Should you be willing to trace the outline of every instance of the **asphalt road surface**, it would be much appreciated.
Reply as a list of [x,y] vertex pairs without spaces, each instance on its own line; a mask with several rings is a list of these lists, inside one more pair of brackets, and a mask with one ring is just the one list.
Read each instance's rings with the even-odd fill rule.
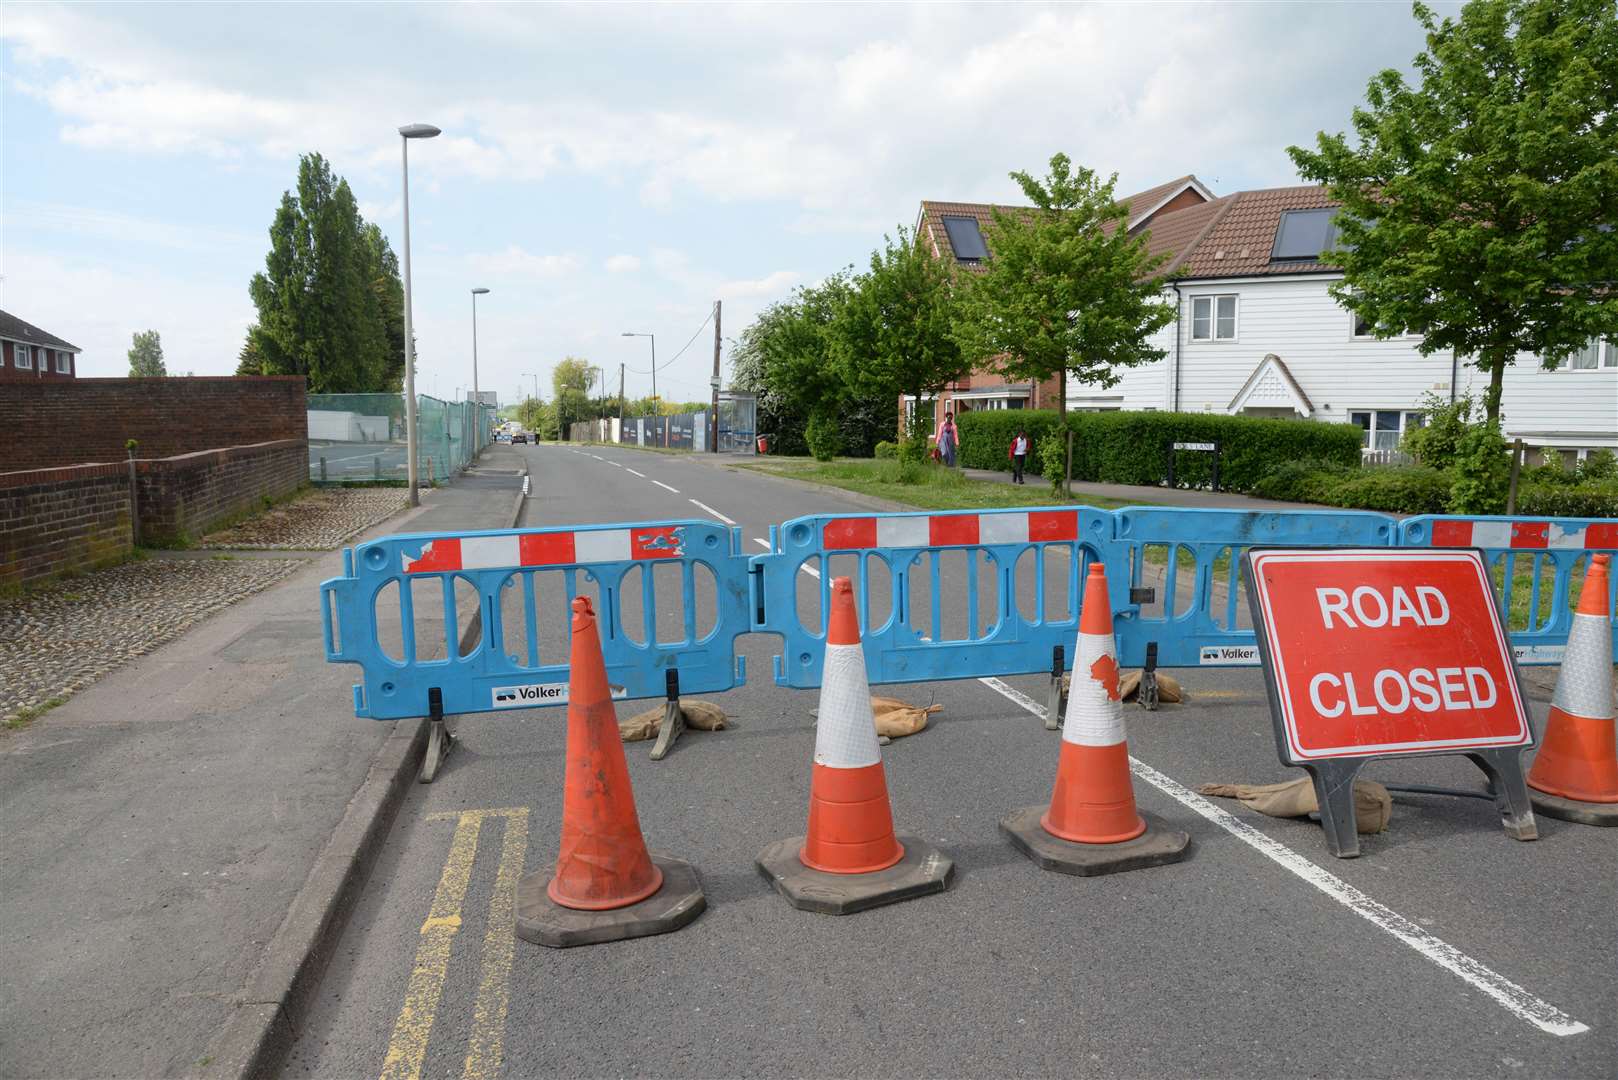
[[408,459],[406,445],[401,442],[363,443],[311,441],[308,448],[311,478],[321,479],[321,462],[325,461],[327,478],[334,480],[354,477],[367,478],[378,476],[388,479],[397,479],[403,476]]
[[[1043,679],[961,680],[883,688],[898,697],[944,705],[927,730],[883,749],[897,827],[939,845],[957,864],[950,892],[842,918],[795,911],[753,869],[764,845],[804,831],[817,692],[777,689],[769,675],[778,637],[741,638],[749,685],[711,698],[734,719],[731,731],[687,733],[664,762],[648,760],[649,742],[626,745],[643,827],[651,849],[691,860],[701,872],[709,910],[676,934],[556,951],[513,939],[510,891],[516,879],[553,861],[559,833],[564,722],[559,708],[464,717],[455,722],[462,740],[435,784],[412,789],[284,1071],[290,1076],[1263,1076],[1608,1077],[1618,1075],[1618,834],[1540,817],[1537,843],[1507,838],[1489,801],[1448,796],[1397,795],[1390,831],[1363,839],[1360,859],[1331,859],[1316,823],[1270,818],[1191,792],[1201,782],[1272,782],[1300,775],[1279,765],[1257,669],[1181,671],[1191,699],[1153,713],[1126,706],[1139,805],[1192,835],[1191,856],[1181,864],[1089,880],[1044,872],[1018,854],[996,830],[1005,813],[1048,800],[1060,735],[1042,729]],[[615,448],[526,447],[533,481],[526,526],[699,518],[737,524],[758,552],[771,524],[802,514],[859,510],[850,503],[777,480],[671,456]],[[1464,758],[1372,763],[1366,777],[1478,789],[1483,778]],[[815,618],[819,581],[800,573],[800,611]],[[1543,722],[1549,694],[1530,687],[1534,715]]]

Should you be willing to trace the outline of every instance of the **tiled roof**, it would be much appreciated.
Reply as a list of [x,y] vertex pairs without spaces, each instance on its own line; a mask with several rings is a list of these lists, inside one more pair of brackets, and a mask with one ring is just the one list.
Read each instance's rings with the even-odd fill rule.
[[[986,237],[995,209],[1005,213],[1027,213],[1031,207],[923,200],[917,223],[917,234],[930,241],[936,255],[953,254],[942,219],[947,216],[973,217]],[[1147,212],[1189,184],[1206,191],[1195,176],[1189,174],[1163,184],[1118,199],[1131,221],[1139,214]],[[981,271],[982,263],[959,263],[967,269]]]
[[[1327,272],[1338,269],[1330,264],[1290,262],[1271,264],[1270,255],[1283,211],[1330,208],[1338,205],[1320,185],[1241,191],[1232,196],[1206,231],[1188,240],[1173,264],[1183,278],[1211,278]],[[1190,231],[1181,219],[1186,215],[1203,212],[1213,203],[1161,215],[1151,226],[1153,247],[1171,244],[1170,232],[1175,239]]]
[[77,353],[81,351],[78,347],[4,311],[0,311],[0,338],[30,344],[36,344]]
[[[1328,264],[1289,262],[1271,264],[1270,255],[1283,211],[1328,208],[1338,205],[1320,185],[1244,191],[1153,216],[1144,229],[1150,254],[1169,254],[1170,260],[1157,271],[1187,279],[1328,272],[1338,269]],[[984,204],[923,201],[917,227],[920,235],[931,240],[936,254],[953,254],[941,218],[956,215],[976,218],[985,234],[994,210],[1025,214],[1030,208]],[[1119,200],[1128,208],[1143,212],[1196,178],[1187,176]],[[981,273],[983,264],[961,263],[967,269]]]

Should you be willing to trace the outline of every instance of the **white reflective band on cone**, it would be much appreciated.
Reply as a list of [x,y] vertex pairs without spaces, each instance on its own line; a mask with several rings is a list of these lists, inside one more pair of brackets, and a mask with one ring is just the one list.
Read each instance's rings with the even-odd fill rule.
[[1560,672],[1553,695],[1552,705],[1573,716],[1588,719],[1613,719],[1615,715],[1614,675],[1609,622],[1605,616],[1590,614],[1574,614]]
[[1063,731],[1063,740],[1085,746],[1112,746],[1126,741],[1125,725],[1119,700],[1110,696],[1102,683],[1092,673],[1092,666],[1103,657],[1111,657],[1116,690],[1117,660],[1113,636],[1079,633],[1078,637]]
[[835,768],[862,768],[880,763],[880,756],[862,646],[830,644],[826,648],[818,713],[815,764]]

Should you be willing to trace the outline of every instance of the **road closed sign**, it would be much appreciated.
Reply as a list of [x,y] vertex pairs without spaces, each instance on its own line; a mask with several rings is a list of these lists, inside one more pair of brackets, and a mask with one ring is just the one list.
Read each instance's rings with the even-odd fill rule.
[[1286,764],[1307,765],[1332,759],[1511,750],[1532,746],[1533,736],[1484,558],[1474,550],[1351,549],[1317,550],[1255,549],[1248,553],[1250,600],[1275,718],[1279,753]]

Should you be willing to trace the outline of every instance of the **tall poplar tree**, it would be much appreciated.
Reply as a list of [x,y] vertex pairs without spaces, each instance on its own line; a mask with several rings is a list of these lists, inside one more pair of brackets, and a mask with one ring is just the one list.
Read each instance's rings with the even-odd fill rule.
[[285,192],[270,229],[271,246],[263,271],[254,276],[248,289],[258,312],[258,322],[248,330],[239,373],[306,375],[310,393],[372,392],[397,390],[403,375],[402,290],[396,259],[378,227],[364,223],[347,182],[334,174],[321,154],[309,154],[301,158],[296,193]]

